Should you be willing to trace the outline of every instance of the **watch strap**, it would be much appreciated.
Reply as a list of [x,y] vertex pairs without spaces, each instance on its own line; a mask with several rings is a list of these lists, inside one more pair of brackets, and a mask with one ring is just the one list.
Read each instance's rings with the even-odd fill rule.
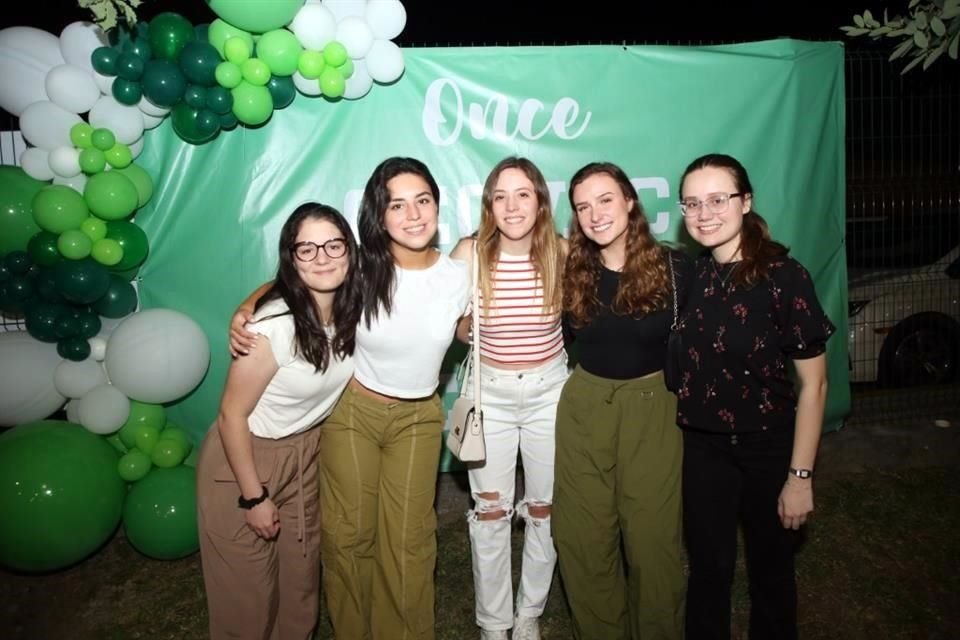
[[791,467],[789,469],[790,474],[802,479],[807,479],[812,478],[813,472],[811,469],[799,469]]
[[238,506],[239,508],[248,510],[263,502],[270,496],[266,486],[263,486],[262,494],[258,498],[247,499],[241,494],[238,499]]

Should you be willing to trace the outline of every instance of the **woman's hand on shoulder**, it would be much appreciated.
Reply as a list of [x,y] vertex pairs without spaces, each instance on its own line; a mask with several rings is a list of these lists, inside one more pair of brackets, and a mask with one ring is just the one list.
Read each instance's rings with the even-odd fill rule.
[[246,325],[253,320],[253,311],[243,306],[236,311],[232,317],[229,328],[229,344],[231,356],[235,358],[241,355],[248,355],[251,349],[257,345],[258,334],[253,332],[246,328]]

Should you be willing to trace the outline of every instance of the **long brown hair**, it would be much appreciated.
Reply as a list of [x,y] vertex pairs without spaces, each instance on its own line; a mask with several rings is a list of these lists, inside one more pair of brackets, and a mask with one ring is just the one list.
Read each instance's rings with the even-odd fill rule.
[[642,315],[663,307],[672,294],[668,267],[669,251],[652,236],[649,225],[636,191],[621,168],[611,162],[589,163],[576,172],[570,182],[568,196],[573,212],[569,237],[570,247],[563,280],[563,308],[570,316],[574,326],[581,327],[588,323],[599,302],[596,297],[602,265],[600,248],[584,234],[579,224],[574,197],[574,189],[589,177],[601,174],[609,176],[617,182],[624,197],[633,201],[628,216],[624,264],[617,293],[612,306],[613,312],[622,315]]
[[508,169],[517,169],[523,172],[533,185],[538,204],[538,210],[532,233],[530,260],[540,280],[543,289],[544,313],[558,311],[562,302],[561,295],[561,275],[563,263],[562,250],[553,218],[550,194],[544,177],[535,164],[526,158],[511,156],[502,160],[492,169],[485,182],[482,193],[480,222],[478,232],[480,287],[488,309],[492,306],[489,301],[493,298],[492,275],[500,255],[500,235],[493,212],[493,197],[497,182],[502,172]]
[[[772,239],[765,219],[751,207],[751,211],[743,215],[739,248],[741,259],[731,276],[731,283],[751,287],[768,276],[770,261],[787,255],[789,250],[786,246]],[[731,156],[723,154],[707,154],[692,161],[683,173],[680,182],[682,192],[684,183],[689,174],[695,171],[707,168],[714,168],[726,171],[732,178],[735,190],[744,195],[753,195],[753,188],[746,170],[740,162]]]

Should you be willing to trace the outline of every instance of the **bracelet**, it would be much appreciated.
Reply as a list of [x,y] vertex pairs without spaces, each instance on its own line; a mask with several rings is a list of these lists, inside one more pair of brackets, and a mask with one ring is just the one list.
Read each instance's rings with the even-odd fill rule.
[[813,471],[809,469],[798,469],[791,467],[789,469],[789,473],[799,478],[803,479],[807,479],[812,478]]
[[263,486],[263,492],[258,498],[247,499],[241,494],[238,499],[238,507],[242,509],[249,510],[266,500],[269,496],[269,494],[266,486]]

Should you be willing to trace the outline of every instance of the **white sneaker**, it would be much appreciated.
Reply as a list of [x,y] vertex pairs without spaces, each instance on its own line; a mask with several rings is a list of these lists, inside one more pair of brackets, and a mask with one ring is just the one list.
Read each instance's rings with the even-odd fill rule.
[[480,640],[508,640],[507,630],[489,630],[481,629],[480,636]]
[[512,636],[513,640],[540,640],[539,623],[538,618],[531,618],[516,616],[514,623],[513,632]]

